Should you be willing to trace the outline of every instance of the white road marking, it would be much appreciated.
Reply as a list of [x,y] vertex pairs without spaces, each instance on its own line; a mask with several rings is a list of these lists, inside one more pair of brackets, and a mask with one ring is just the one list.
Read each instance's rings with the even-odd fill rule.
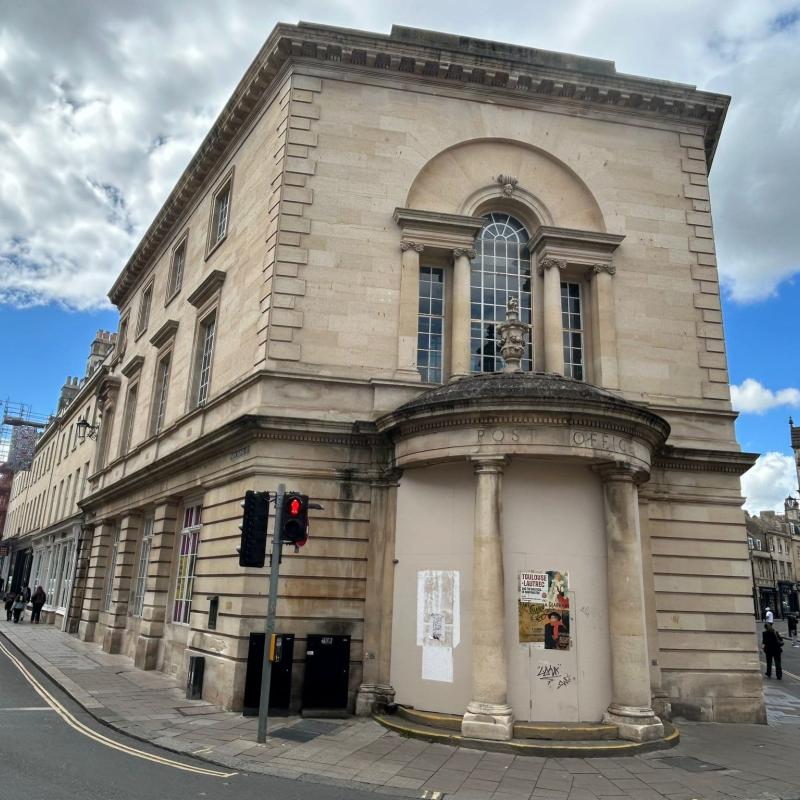
[[48,706],[42,707],[14,707],[0,708],[0,712],[7,711],[16,712],[23,711],[27,712],[32,711],[44,711],[51,712],[55,710]]
[[225,772],[192,766],[167,758],[148,753],[118,742],[95,731],[85,725],[76,718],[46,690],[44,686],[37,680],[21,661],[0,642],[0,649],[39,695],[68,725],[81,734],[105,746],[138,758],[193,773],[222,778],[231,777],[238,773],[232,772]]

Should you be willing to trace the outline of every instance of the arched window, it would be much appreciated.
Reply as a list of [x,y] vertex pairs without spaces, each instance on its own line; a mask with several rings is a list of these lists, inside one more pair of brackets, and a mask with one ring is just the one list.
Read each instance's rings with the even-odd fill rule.
[[[523,224],[507,214],[494,212],[485,216],[487,222],[475,243],[476,256],[472,261],[471,280],[471,315],[470,337],[471,369],[473,373],[501,371],[504,365],[497,340],[496,326],[505,319],[508,299],[515,295],[519,303],[520,319],[529,325],[531,321],[531,266],[527,246],[530,236]],[[522,364],[523,370],[532,370],[531,343],[530,338]]]

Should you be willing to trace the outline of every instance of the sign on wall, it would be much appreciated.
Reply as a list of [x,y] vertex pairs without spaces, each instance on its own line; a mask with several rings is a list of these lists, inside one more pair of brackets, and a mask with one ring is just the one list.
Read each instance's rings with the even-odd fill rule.
[[571,646],[569,597],[570,585],[567,571],[550,570],[541,572],[523,571],[519,573],[518,617],[519,643],[529,644],[538,649],[569,650]]
[[422,647],[422,679],[453,683],[453,650],[460,642],[460,575],[458,571],[425,570],[417,572],[417,645]]

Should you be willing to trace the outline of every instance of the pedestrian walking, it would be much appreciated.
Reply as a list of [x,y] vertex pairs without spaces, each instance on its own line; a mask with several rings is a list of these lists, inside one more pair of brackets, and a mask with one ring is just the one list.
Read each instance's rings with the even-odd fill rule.
[[797,612],[791,612],[787,615],[788,633],[789,637],[792,641],[792,647],[798,646],[797,641],[798,616]]
[[15,594],[11,590],[7,590],[3,597],[4,602],[4,606],[6,613],[6,621],[12,621],[13,606],[15,599]]
[[40,584],[31,596],[32,611],[31,618],[31,623],[40,624],[40,616],[42,608],[46,601],[46,592]]
[[31,591],[29,585],[26,584],[23,590],[23,599],[26,604],[31,601]]
[[18,623],[24,620],[24,611],[26,604],[24,598],[24,594],[21,592],[16,595],[13,604],[13,622]]
[[773,624],[774,620],[774,616],[769,606],[767,606],[765,610],[765,618],[764,616],[765,623]]
[[778,631],[774,629],[772,623],[765,623],[762,638],[763,649],[766,657],[766,677],[771,677],[773,661],[775,666],[775,673],[778,680],[782,679],[781,653],[783,646],[783,641]]

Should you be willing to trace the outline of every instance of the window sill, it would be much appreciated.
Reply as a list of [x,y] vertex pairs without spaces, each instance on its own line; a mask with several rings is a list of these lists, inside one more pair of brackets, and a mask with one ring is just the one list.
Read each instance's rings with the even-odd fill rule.
[[207,250],[204,260],[208,261],[211,256],[222,246],[227,239],[228,234],[226,233],[223,237]]
[[169,296],[166,299],[164,305],[165,308],[169,306],[180,294],[182,286],[179,288]]

